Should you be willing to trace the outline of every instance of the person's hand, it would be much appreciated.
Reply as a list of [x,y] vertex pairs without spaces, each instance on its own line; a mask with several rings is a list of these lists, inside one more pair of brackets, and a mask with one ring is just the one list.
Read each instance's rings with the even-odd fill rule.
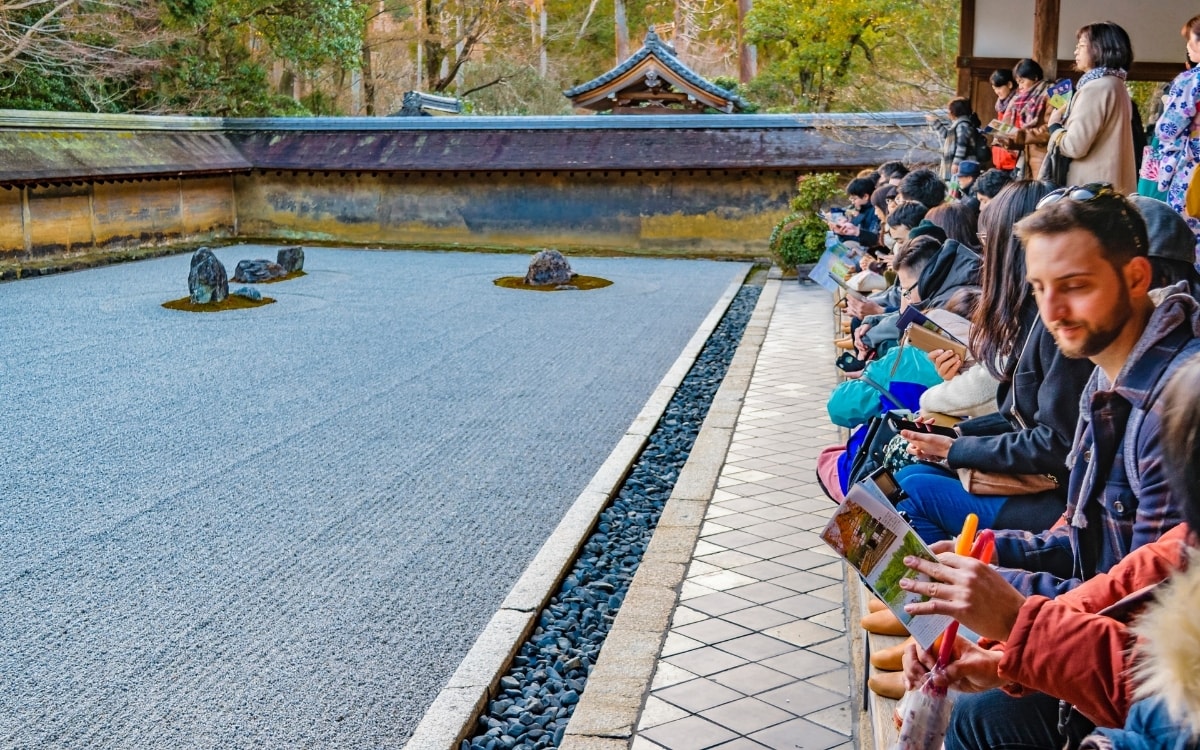
[[1064,108],[1059,108],[1052,111],[1048,120],[1048,125],[1059,124],[1061,123],[1064,113]]
[[879,304],[869,299],[865,298],[860,299],[852,295],[848,295],[847,300],[847,311],[854,317],[861,320],[871,315],[881,314],[885,312],[884,308]]
[[932,433],[901,430],[900,434],[909,442],[907,452],[919,459],[932,460],[942,460],[947,458],[955,438]]
[[867,324],[861,324],[855,329],[854,339],[854,343],[860,355],[860,359],[868,353],[869,349],[862,339],[871,328],[871,326]]
[[860,232],[859,227],[847,221],[842,221],[836,225],[835,233],[846,236],[858,236]]
[[1014,588],[992,567],[976,559],[943,552],[935,562],[912,556],[905,557],[904,565],[927,576],[932,580],[924,581],[903,577],[898,585],[907,591],[928,597],[929,600],[907,604],[904,609],[910,614],[943,614],[958,620],[963,626],[984,637],[1000,641],[1008,640],[1026,598]]
[[864,254],[860,259],[859,266],[861,271],[869,271],[872,263],[877,262],[872,256],[868,254]]
[[954,551],[956,544],[955,539],[950,539],[948,540],[940,540],[929,545],[931,551],[936,555],[940,555],[944,553],[949,553]]
[[[956,638],[953,648],[953,658],[939,681],[938,686],[966,693],[981,692],[1001,686],[1005,682],[999,675],[999,664],[1003,653],[984,649],[960,636]],[[904,679],[906,690],[917,689],[936,662],[936,653],[923,650],[917,643],[913,642],[906,646],[903,656]]]
[[961,371],[963,363],[961,358],[953,350],[947,350],[937,349],[928,353],[936,369],[938,374],[944,381],[948,381],[952,379]]

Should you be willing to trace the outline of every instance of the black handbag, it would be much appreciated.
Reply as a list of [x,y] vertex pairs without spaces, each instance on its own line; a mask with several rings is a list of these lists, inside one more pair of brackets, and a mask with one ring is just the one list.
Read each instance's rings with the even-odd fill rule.
[[1038,179],[1051,182],[1060,187],[1066,187],[1070,165],[1072,160],[1060,151],[1058,145],[1058,140],[1052,140],[1041,166]]

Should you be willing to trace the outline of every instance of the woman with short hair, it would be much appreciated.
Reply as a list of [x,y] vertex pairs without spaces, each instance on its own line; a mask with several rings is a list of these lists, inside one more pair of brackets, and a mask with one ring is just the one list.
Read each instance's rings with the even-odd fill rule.
[[1109,182],[1118,193],[1131,194],[1136,191],[1138,180],[1132,130],[1132,102],[1124,83],[1134,56],[1127,31],[1115,23],[1103,22],[1086,25],[1076,32],[1075,67],[1083,72],[1071,100],[1063,109],[1055,110],[1049,121],[1049,145],[1071,160],[1066,179],[1066,185],[1081,185],[1096,182]]

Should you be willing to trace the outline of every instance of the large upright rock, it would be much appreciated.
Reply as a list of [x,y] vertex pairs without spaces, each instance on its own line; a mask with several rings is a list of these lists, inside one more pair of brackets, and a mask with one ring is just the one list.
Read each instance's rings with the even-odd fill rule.
[[528,285],[542,286],[553,285],[566,285],[577,275],[571,268],[565,257],[558,250],[541,250],[531,260],[524,283]]
[[293,246],[280,249],[277,254],[277,261],[278,265],[282,266],[286,274],[292,273],[303,270],[303,266],[305,257],[302,247],[298,246]]
[[239,261],[235,269],[233,280],[240,283],[253,283],[266,281],[284,276],[286,272],[283,266],[265,259],[245,260]]
[[208,247],[202,247],[192,256],[188,282],[191,302],[197,304],[219,303],[228,296],[228,276],[225,268]]

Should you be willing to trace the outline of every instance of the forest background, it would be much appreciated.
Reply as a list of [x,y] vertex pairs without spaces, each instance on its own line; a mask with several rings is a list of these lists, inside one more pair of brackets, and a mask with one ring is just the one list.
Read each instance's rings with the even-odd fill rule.
[[[462,98],[468,113],[492,115],[555,115],[572,113],[563,91],[609,71],[618,61],[618,50],[636,51],[650,28],[672,43],[683,62],[712,81],[735,90],[758,112],[941,110],[953,93],[958,35],[959,0],[0,0],[0,108],[118,113],[166,113],[239,117],[270,116],[390,115],[398,111],[405,91],[417,90]],[[739,57],[756,58],[752,76],[739,74]]]

